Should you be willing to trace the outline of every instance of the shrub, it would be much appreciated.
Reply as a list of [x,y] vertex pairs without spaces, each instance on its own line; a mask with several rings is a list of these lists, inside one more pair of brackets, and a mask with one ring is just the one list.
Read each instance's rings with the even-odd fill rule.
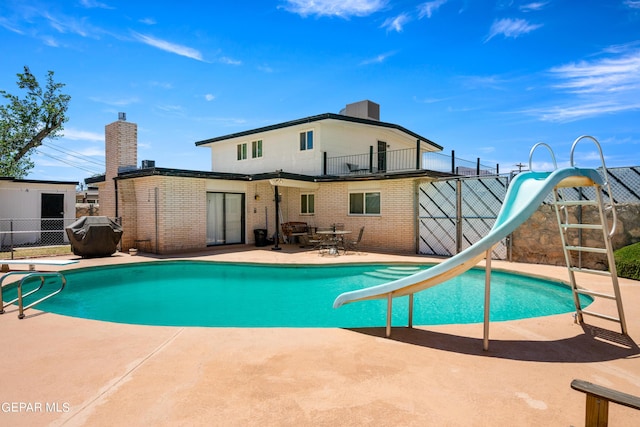
[[618,276],[636,280],[640,280],[640,242],[621,248],[615,251],[614,254]]

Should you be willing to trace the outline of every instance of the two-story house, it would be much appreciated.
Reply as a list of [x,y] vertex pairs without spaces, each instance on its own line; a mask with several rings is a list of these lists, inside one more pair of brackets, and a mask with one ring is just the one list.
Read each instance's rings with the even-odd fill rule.
[[[366,226],[365,247],[402,252],[415,252],[417,235],[416,195],[418,182],[449,174],[426,169],[423,164],[426,153],[442,150],[441,146],[401,126],[379,120],[379,106],[370,100],[347,105],[339,114],[327,113],[195,142],[197,146],[211,149],[212,171],[191,171],[155,167],[137,168],[135,139],[136,125],[123,119],[106,126],[106,179],[100,183],[101,214],[121,217],[124,229],[123,248],[138,247],[160,253],[199,249],[214,245],[253,243],[253,229],[267,229],[270,236],[276,233],[277,222],[302,221],[314,226],[325,226],[340,222],[353,231]],[[276,216],[276,193],[279,201]]]

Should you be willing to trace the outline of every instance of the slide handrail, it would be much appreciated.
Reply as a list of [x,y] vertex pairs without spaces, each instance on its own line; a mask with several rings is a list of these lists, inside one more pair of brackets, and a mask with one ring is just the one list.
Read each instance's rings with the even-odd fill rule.
[[609,176],[600,142],[595,137],[587,135],[582,135],[575,140],[572,145],[570,155],[570,163],[572,167],[575,167],[574,162],[574,155],[575,149],[578,143],[583,140],[588,139],[592,141],[596,145],[601,161],[603,183],[602,186],[605,187],[609,197],[609,203],[606,210],[611,210],[612,214],[612,226],[609,232],[609,236],[612,237],[615,233],[617,225],[617,215],[615,207],[615,204],[609,180]]
[[556,160],[555,155],[551,147],[547,144],[543,142],[539,142],[534,145],[531,149],[529,155],[529,170],[533,172],[532,161],[533,155],[535,150],[539,147],[546,147],[550,153],[553,162],[554,170],[558,169],[557,168],[557,164]]

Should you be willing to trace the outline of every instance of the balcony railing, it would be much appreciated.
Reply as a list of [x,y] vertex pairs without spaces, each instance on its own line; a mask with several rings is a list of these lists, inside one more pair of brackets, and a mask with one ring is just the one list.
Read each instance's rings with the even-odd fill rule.
[[333,157],[329,157],[325,154],[323,167],[324,175],[342,176],[364,174],[371,174],[395,172],[407,172],[415,170],[428,170],[445,173],[468,176],[485,175],[495,175],[499,174],[498,164],[494,167],[482,165],[479,158],[474,162],[456,158],[454,152],[450,156],[436,152],[425,152],[419,153],[416,148],[382,151],[377,153],[372,150],[368,153]]

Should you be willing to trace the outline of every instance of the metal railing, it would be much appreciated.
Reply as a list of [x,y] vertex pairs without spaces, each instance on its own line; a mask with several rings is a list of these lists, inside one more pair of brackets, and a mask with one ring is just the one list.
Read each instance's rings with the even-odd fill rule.
[[[66,278],[61,272],[45,272],[23,271],[17,271],[4,274],[0,279],[0,314],[4,314],[4,308],[18,301],[18,317],[21,319],[25,318],[24,311],[62,292],[66,284]],[[4,304],[2,296],[2,282],[6,278],[13,275],[20,275],[24,276],[17,283],[17,296]],[[47,277],[54,277],[60,279],[60,286],[56,289],[28,304],[24,306],[24,299],[29,296],[43,289]],[[32,278],[40,278],[40,285],[35,288],[25,292],[24,288],[24,284]],[[10,283],[7,287],[11,285]]]
[[323,170],[325,175],[343,176],[348,175],[374,173],[403,172],[415,170],[428,170],[465,176],[499,175],[498,167],[492,167],[480,164],[480,159],[474,162],[455,157],[454,151],[451,155],[434,152],[424,152],[418,153],[416,148],[407,148],[409,149],[391,150],[376,153],[372,150],[368,153],[331,157],[325,156]]

